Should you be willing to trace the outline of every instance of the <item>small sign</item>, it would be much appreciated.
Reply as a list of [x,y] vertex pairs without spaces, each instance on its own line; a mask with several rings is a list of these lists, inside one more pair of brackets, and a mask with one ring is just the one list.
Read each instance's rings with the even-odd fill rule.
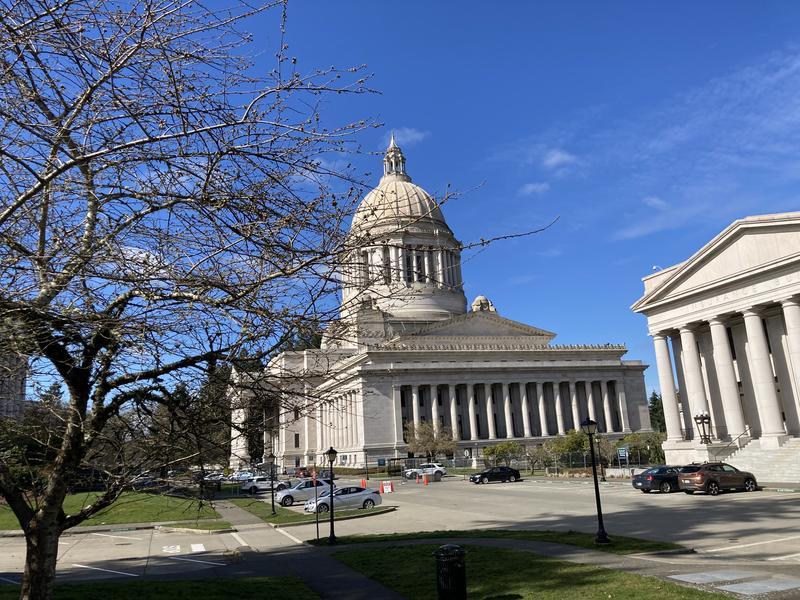
[[393,485],[391,481],[382,481],[381,483],[382,493],[390,493],[394,491],[393,489]]
[[617,449],[618,458],[621,459],[627,459],[628,455],[628,449],[624,447],[621,447]]
[[384,458],[378,458],[377,461],[377,465],[380,467],[382,467],[386,466],[386,459]]

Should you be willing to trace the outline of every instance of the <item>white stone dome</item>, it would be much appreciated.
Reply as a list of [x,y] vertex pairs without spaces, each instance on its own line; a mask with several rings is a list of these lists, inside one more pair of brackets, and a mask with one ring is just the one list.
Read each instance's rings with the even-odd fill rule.
[[401,228],[411,224],[433,221],[438,227],[447,227],[443,215],[435,199],[423,189],[412,182],[408,175],[396,174],[384,175],[376,188],[365,196],[354,215],[351,228],[352,231],[368,231],[377,226],[383,229],[384,227]]

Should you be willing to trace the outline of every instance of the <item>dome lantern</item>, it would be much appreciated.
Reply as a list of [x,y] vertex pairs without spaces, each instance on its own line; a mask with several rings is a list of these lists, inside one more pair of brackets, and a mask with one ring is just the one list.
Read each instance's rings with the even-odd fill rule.
[[407,181],[411,181],[410,177],[406,174],[405,163],[405,158],[401,150],[395,141],[394,135],[392,132],[389,146],[386,151],[384,158],[384,178],[394,175],[396,179]]

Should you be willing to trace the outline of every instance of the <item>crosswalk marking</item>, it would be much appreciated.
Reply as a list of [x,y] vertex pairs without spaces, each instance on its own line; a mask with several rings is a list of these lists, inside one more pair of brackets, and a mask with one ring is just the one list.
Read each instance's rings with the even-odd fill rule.
[[200,543],[196,543],[198,544],[191,544],[191,551],[194,552],[205,552],[205,548],[204,544]]

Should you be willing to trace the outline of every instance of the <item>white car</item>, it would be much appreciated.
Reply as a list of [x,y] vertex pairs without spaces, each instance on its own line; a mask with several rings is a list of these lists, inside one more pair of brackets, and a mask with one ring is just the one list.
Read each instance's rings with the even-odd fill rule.
[[229,480],[232,481],[245,481],[250,478],[254,477],[254,473],[250,471],[237,471],[230,475]]
[[418,467],[405,470],[403,475],[408,479],[415,479],[418,477],[423,477],[423,475],[427,475],[435,481],[440,481],[447,473],[445,467],[438,463],[427,463],[421,465]]
[[[317,495],[320,496],[329,490],[331,486],[330,480],[325,480],[317,479],[316,482],[312,479],[303,479],[293,486],[276,493],[275,500],[283,506],[287,507],[299,501],[306,501],[315,497],[315,483],[317,488]],[[334,483],[334,489],[336,488]]]
[[[249,493],[254,494],[261,491],[270,491],[271,487],[271,480],[269,476],[258,476],[247,479],[243,482],[240,489]],[[289,488],[291,485],[291,481],[279,481],[278,479],[274,479],[275,489],[276,492]]]
[[[382,500],[380,495],[376,490],[353,486],[347,486],[335,490],[333,496],[333,503],[336,510],[348,508],[348,509],[357,508],[370,509],[377,505],[381,504]],[[327,491],[325,495],[321,496],[316,500],[312,498],[305,503],[304,507],[304,511],[309,513],[320,512],[328,512],[330,509],[331,497]]]

